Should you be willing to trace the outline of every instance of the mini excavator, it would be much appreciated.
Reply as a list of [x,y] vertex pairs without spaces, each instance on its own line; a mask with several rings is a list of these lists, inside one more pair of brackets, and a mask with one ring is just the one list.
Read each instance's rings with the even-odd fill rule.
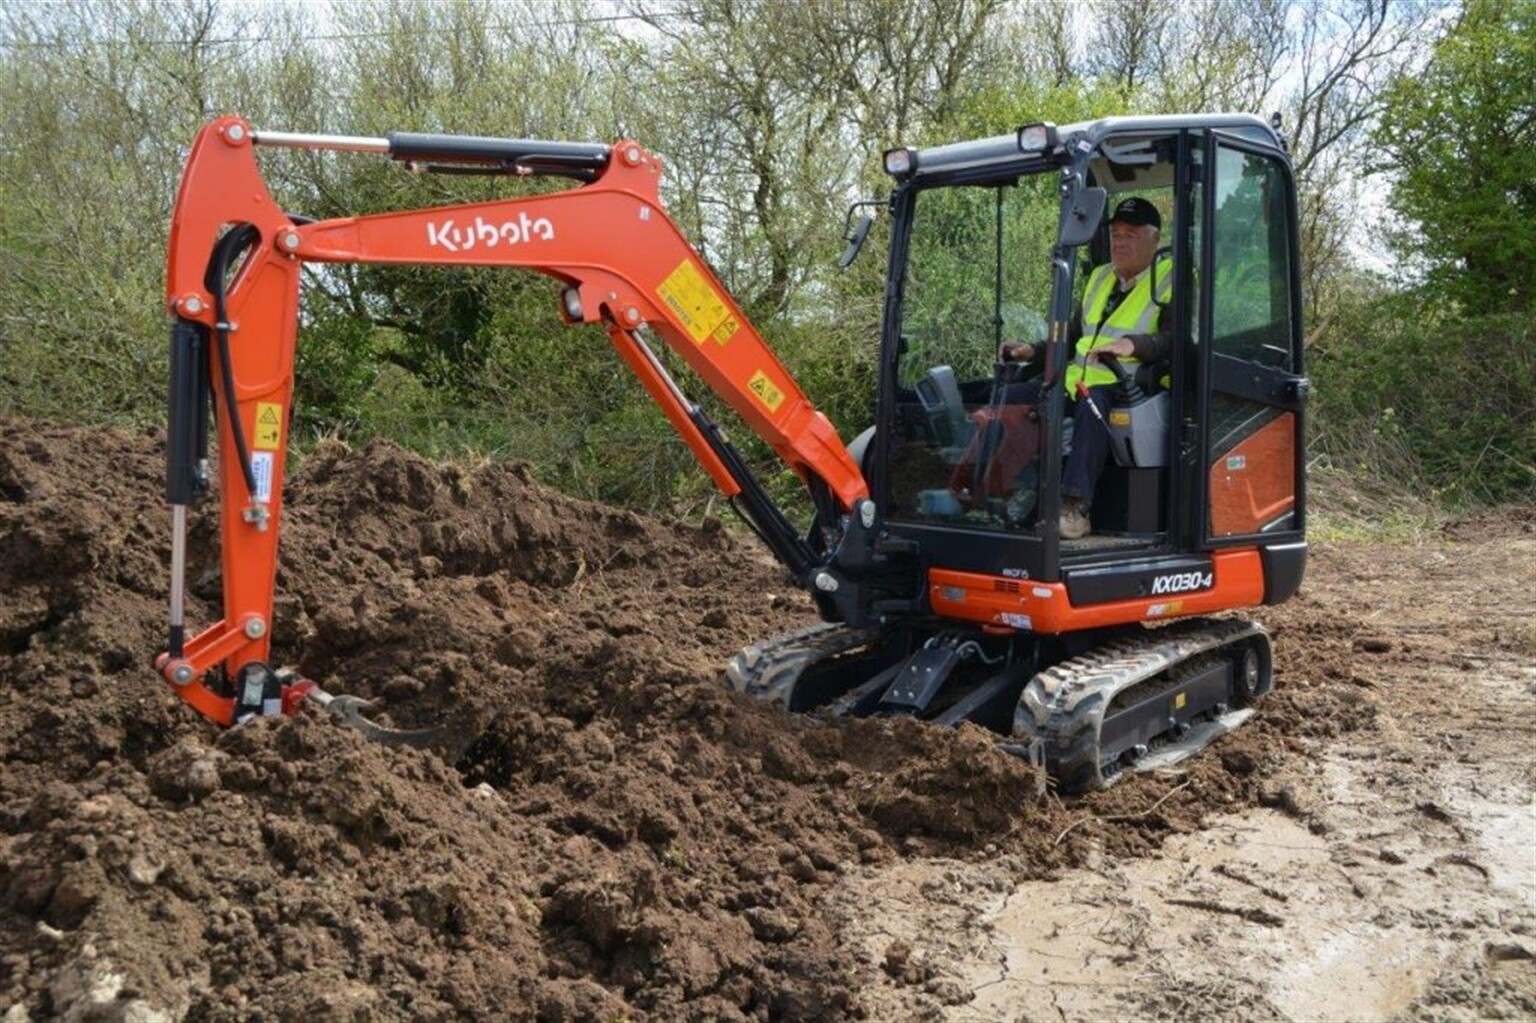
[[[220,725],[291,711],[308,698],[379,741],[427,744],[432,733],[395,731],[369,721],[361,700],[329,694],[269,661],[303,264],[378,263],[521,267],[555,278],[564,322],[598,324],[738,513],[815,601],[823,623],[740,650],[724,672],[727,687],[809,714],[912,716],[944,726],[970,720],[996,732],[1000,748],[1044,766],[1063,791],[1080,791],[1186,757],[1241,723],[1272,684],[1271,642],[1260,625],[1227,611],[1286,600],[1301,584],[1305,563],[1301,290],[1294,174],[1279,127],[1245,114],[1111,118],[1070,125],[1035,123],[1003,136],[883,154],[893,188],[883,207],[890,237],[873,425],[848,445],[806,396],[664,209],[658,158],[633,140],[596,144],[404,133],[379,138],[263,132],[232,116],[206,124],[192,145],[173,214],[166,289],[171,328],[167,495],[173,514],[169,642],[155,666],[186,702]],[[1112,455],[1093,502],[1089,537],[1060,537],[1062,459],[1072,441],[1063,373],[1076,354],[1068,334],[1089,269],[1108,260],[1107,204],[1135,195],[1162,211],[1158,328],[1173,338],[1166,364],[1119,363],[1114,405],[1095,427],[1111,430]],[[283,213],[258,170],[257,148],[298,148],[382,155],[425,172],[564,177],[570,188],[503,200],[316,221]],[[686,395],[651,343],[662,340],[804,481],[814,513],[808,529],[793,526],[716,423]],[[224,618],[189,638],[184,621],[187,509],[211,491],[209,428],[218,430]],[[1025,370],[998,355],[1006,339],[1032,340],[1045,356]],[[1021,373],[1039,376],[1032,404],[1013,401]],[[875,218],[866,215],[849,232],[851,261]]]

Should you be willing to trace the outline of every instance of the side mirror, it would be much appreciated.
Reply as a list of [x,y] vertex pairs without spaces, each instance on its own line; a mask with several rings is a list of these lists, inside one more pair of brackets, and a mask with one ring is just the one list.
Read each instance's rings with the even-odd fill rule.
[[844,234],[848,244],[838,261],[838,269],[847,269],[858,256],[874,221],[874,217],[868,214],[863,214],[851,231]]
[[1063,217],[1060,233],[1060,244],[1067,246],[1083,245],[1091,241],[1097,231],[1107,204],[1107,191],[1101,187],[1084,187],[1076,190],[1074,201]]

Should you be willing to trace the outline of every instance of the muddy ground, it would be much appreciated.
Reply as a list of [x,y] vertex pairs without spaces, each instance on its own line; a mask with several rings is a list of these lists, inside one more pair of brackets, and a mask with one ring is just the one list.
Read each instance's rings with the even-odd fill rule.
[[[1078,800],[1037,796],[1033,774],[974,729],[942,734],[893,722],[826,728],[727,695],[717,686],[722,659],[747,641],[808,622],[809,608],[751,543],[711,522],[698,528],[578,502],[541,488],[516,465],[434,465],[383,444],[321,447],[295,471],[288,493],[275,639],[278,657],[338,691],[371,695],[398,725],[452,719],[466,739],[462,758],[371,745],[310,711],[221,733],[189,711],[147,665],[163,646],[169,535],[159,438],[0,419],[0,1004],[4,1019],[581,1019],[1341,1017],[1515,1018],[1536,1016],[1536,759],[1536,531],[1518,514],[1459,522],[1418,545],[1318,542],[1302,597],[1263,614],[1277,635],[1277,689],[1250,724],[1195,760]],[[218,615],[216,525],[204,511],[192,531],[190,620],[201,626]]]

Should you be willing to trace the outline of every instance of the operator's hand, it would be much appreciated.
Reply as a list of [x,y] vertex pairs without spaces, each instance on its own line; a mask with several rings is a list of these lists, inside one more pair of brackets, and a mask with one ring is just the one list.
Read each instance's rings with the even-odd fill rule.
[[1135,352],[1134,342],[1129,338],[1120,338],[1099,346],[1091,350],[1086,357],[1088,362],[1098,362],[1101,356],[1107,355],[1122,358],[1133,357]]
[[999,357],[1001,362],[1029,362],[1034,360],[1038,353],[1037,347],[1029,342],[1004,341],[1000,348]]

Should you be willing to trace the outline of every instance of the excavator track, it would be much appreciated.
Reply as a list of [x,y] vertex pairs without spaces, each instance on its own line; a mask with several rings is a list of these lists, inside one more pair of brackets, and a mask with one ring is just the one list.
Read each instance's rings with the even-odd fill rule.
[[956,654],[949,662],[934,651],[934,637],[822,623],[750,645],[729,660],[725,680],[727,689],[778,704],[793,712],[818,712],[834,717],[909,714],[943,726],[970,720],[999,731],[999,749],[1043,765],[1063,792],[1107,787],[1131,770],[1148,770],[1176,763],[1242,723],[1252,714],[1251,703],[1270,689],[1272,659],[1267,632],[1251,621],[1195,619],[1154,629],[1131,626],[1110,635],[1097,649],[1034,671],[1026,658],[974,658],[972,670],[956,666],[976,643],[950,633],[936,633]]
[[1039,672],[1026,687],[1015,714],[1014,740],[1044,762],[1059,786],[1068,793],[1111,785],[1129,770],[1149,770],[1179,762],[1244,722],[1252,713],[1251,703],[1271,688],[1271,655],[1268,635],[1262,627],[1251,621],[1197,619],[1159,629],[1130,634],[1088,654],[1073,658]]
[[793,711],[810,709],[799,684],[807,670],[868,646],[880,639],[880,631],[875,629],[852,629],[839,624],[821,623],[746,646],[727,663],[725,683],[729,690],[780,704]]

